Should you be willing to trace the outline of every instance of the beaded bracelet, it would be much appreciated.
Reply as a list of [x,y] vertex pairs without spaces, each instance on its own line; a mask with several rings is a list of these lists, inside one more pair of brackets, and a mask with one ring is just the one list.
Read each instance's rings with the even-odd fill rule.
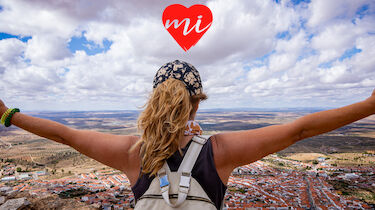
[[11,119],[16,112],[20,112],[21,111],[17,108],[16,108],[12,109],[12,110],[7,117],[5,121],[5,127],[7,127],[11,126]]
[[12,110],[11,108],[10,108],[6,110],[3,114],[1,118],[0,123],[4,125],[6,119],[9,114]]

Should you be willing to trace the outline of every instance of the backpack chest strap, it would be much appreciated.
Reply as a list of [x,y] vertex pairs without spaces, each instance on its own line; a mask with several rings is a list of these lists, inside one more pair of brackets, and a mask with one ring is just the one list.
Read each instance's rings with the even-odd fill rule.
[[206,143],[207,139],[200,136],[193,136],[191,145],[189,147],[177,172],[180,176],[179,185],[178,197],[176,203],[171,203],[169,199],[169,186],[170,184],[168,178],[168,173],[170,173],[170,170],[166,161],[161,169],[159,170],[158,175],[162,196],[165,201],[169,206],[173,207],[177,207],[185,201],[190,189],[191,173],[193,167],[199,155],[203,145]]

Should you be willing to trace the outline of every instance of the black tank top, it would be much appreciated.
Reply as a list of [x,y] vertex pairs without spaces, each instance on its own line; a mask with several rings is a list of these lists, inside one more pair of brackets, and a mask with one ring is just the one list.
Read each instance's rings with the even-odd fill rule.
[[[217,209],[220,209],[227,187],[223,183],[220,178],[218,174],[214,163],[212,147],[211,138],[210,138],[203,147],[192,170],[192,177],[196,179],[211,200],[215,205]],[[140,175],[136,183],[132,188],[136,201],[146,192],[155,176],[150,177],[147,175]],[[177,171],[183,159],[177,150],[167,161],[169,167],[171,171]],[[181,149],[184,155],[190,145],[192,140],[190,140],[186,147]]]

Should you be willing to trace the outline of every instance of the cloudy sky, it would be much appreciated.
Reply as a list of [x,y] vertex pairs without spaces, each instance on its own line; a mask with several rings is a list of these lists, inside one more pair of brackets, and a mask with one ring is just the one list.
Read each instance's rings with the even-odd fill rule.
[[[183,1],[155,0],[115,0],[103,1],[81,0],[59,0],[55,1],[33,0],[0,0],[0,97],[9,107],[18,107],[22,110],[113,110],[136,109],[144,104],[152,88],[152,81],[155,73],[160,66],[169,61],[180,59],[193,64],[200,72],[203,82],[204,90],[210,98],[202,104],[200,108],[219,108],[250,107],[269,108],[292,107],[338,107],[366,99],[375,87],[375,0],[313,0],[309,1],[287,0],[256,0],[252,1],[236,0]],[[210,8],[213,14],[213,22],[211,27],[197,44],[185,53],[164,28],[161,17],[164,10],[169,4],[180,3],[188,7],[194,4],[204,4]]]

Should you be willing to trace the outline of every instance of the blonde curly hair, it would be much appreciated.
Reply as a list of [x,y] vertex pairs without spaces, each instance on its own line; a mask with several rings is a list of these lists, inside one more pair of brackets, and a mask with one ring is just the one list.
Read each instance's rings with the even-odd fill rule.
[[140,149],[142,173],[146,174],[155,175],[162,167],[165,161],[170,157],[178,150],[181,152],[180,141],[183,137],[185,128],[187,122],[195,113],[193,105],[200,102],[200,100],[206,100],[207,98],[206,94],[202,93],[191,96],[182,81],[173,78],[169,78],[155,88],[151,94],[144,110],[140,115],[137,122],[139,131],[140,130],[142,135],[139,141],[133,146],[131,150],[140,145]]

